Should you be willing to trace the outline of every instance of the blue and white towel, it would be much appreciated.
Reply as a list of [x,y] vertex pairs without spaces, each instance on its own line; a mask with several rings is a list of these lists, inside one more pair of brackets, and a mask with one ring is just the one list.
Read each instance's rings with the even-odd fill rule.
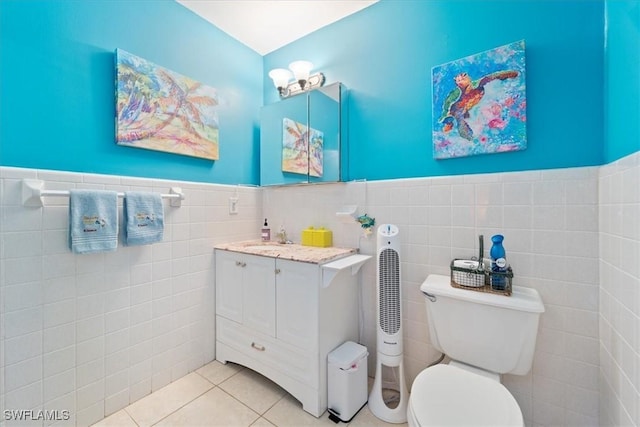
[[124,203],[125,234],[124,241],[125,245],[144,245],[159,242],[163,240],[164,223],[163,206],[161,195],[159,193],[139,192],[126,192]]
[[72,251],[80,254],[113,251],[117,249],[118,229],[117,202],[117,195],[116,191],[92,190],[70,190],[69,209],[69,244]]

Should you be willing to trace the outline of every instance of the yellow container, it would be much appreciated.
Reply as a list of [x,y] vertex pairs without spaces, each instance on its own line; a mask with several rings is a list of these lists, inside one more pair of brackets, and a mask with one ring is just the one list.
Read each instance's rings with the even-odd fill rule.
[[313,246],[320,247],[332,247],[332,231],[324,229],[325,228],[321,228],[316,230],[312,233],[313,235]]
[[308,227],[308,228],[303,230],[302,233],[301,240],[301,244],[305,246],[313,246],[313,242],[315,231],[312,227]]

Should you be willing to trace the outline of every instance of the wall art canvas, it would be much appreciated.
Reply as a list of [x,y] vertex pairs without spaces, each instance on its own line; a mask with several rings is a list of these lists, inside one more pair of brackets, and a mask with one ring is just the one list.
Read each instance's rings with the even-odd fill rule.
[[516,42],[438,66],[432,68],[433,102],[433,158],[442,159],[492,153],[516,151],[525,149],[527,144],[526,137],[525,47],[524,40]]
[[216,89],[159,66],[125,51],[121,49],[116,49],[116,141],[118,145],[155,150],[214,160],[219,159],[219,132],[217,108],[218,104],[218,97]]
[[322,132],[290,119],[284,117],[283,125],[282,171],[313,176],[316,177],[322,177],[323,173],[323,144],[324,136]]

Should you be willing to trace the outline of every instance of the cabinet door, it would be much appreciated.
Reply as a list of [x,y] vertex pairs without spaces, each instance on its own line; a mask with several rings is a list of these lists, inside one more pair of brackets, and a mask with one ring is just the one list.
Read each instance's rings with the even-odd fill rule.
[[242,284],[243,280],[242,255],[237,253],[219,250],[215,250],[215,257],[216,314],[239,323],[242,323],[243,313],[243,299]]
[[277,326],[276,337],[280,340],[303,349],[312,351],[317,348],[318,334],[318,318],[319,268],[317,264],[313,264],[283,260],[277,260],[276,265],[277,270],[276,279],[276,298]]
[[245,255],[245,259],[246,265],[243,269],[243,319],[242,323],[247,327],[259,332],[275,337],[275,276],[274,272],[275,268],[275,261],[273,258],[249,255]]

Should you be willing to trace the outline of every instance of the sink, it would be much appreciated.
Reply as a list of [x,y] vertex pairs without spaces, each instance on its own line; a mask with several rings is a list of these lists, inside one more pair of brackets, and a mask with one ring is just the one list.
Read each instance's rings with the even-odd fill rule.
[[245,246],[244,249],[251,250],[280,250],[287,247],[284,245],[274,245],[266,244],[264,245],[259,245]]
[[277,240],[271,241],[250,240],[237,242],[225,243],[215,245],[215,249],[275,258],[319,264],[323,264],[330,261],[350,255],[355,254],[356,250],[347,248],[331,247],[326,248],[305,246],[293,243],[289,244],[280,244]]

